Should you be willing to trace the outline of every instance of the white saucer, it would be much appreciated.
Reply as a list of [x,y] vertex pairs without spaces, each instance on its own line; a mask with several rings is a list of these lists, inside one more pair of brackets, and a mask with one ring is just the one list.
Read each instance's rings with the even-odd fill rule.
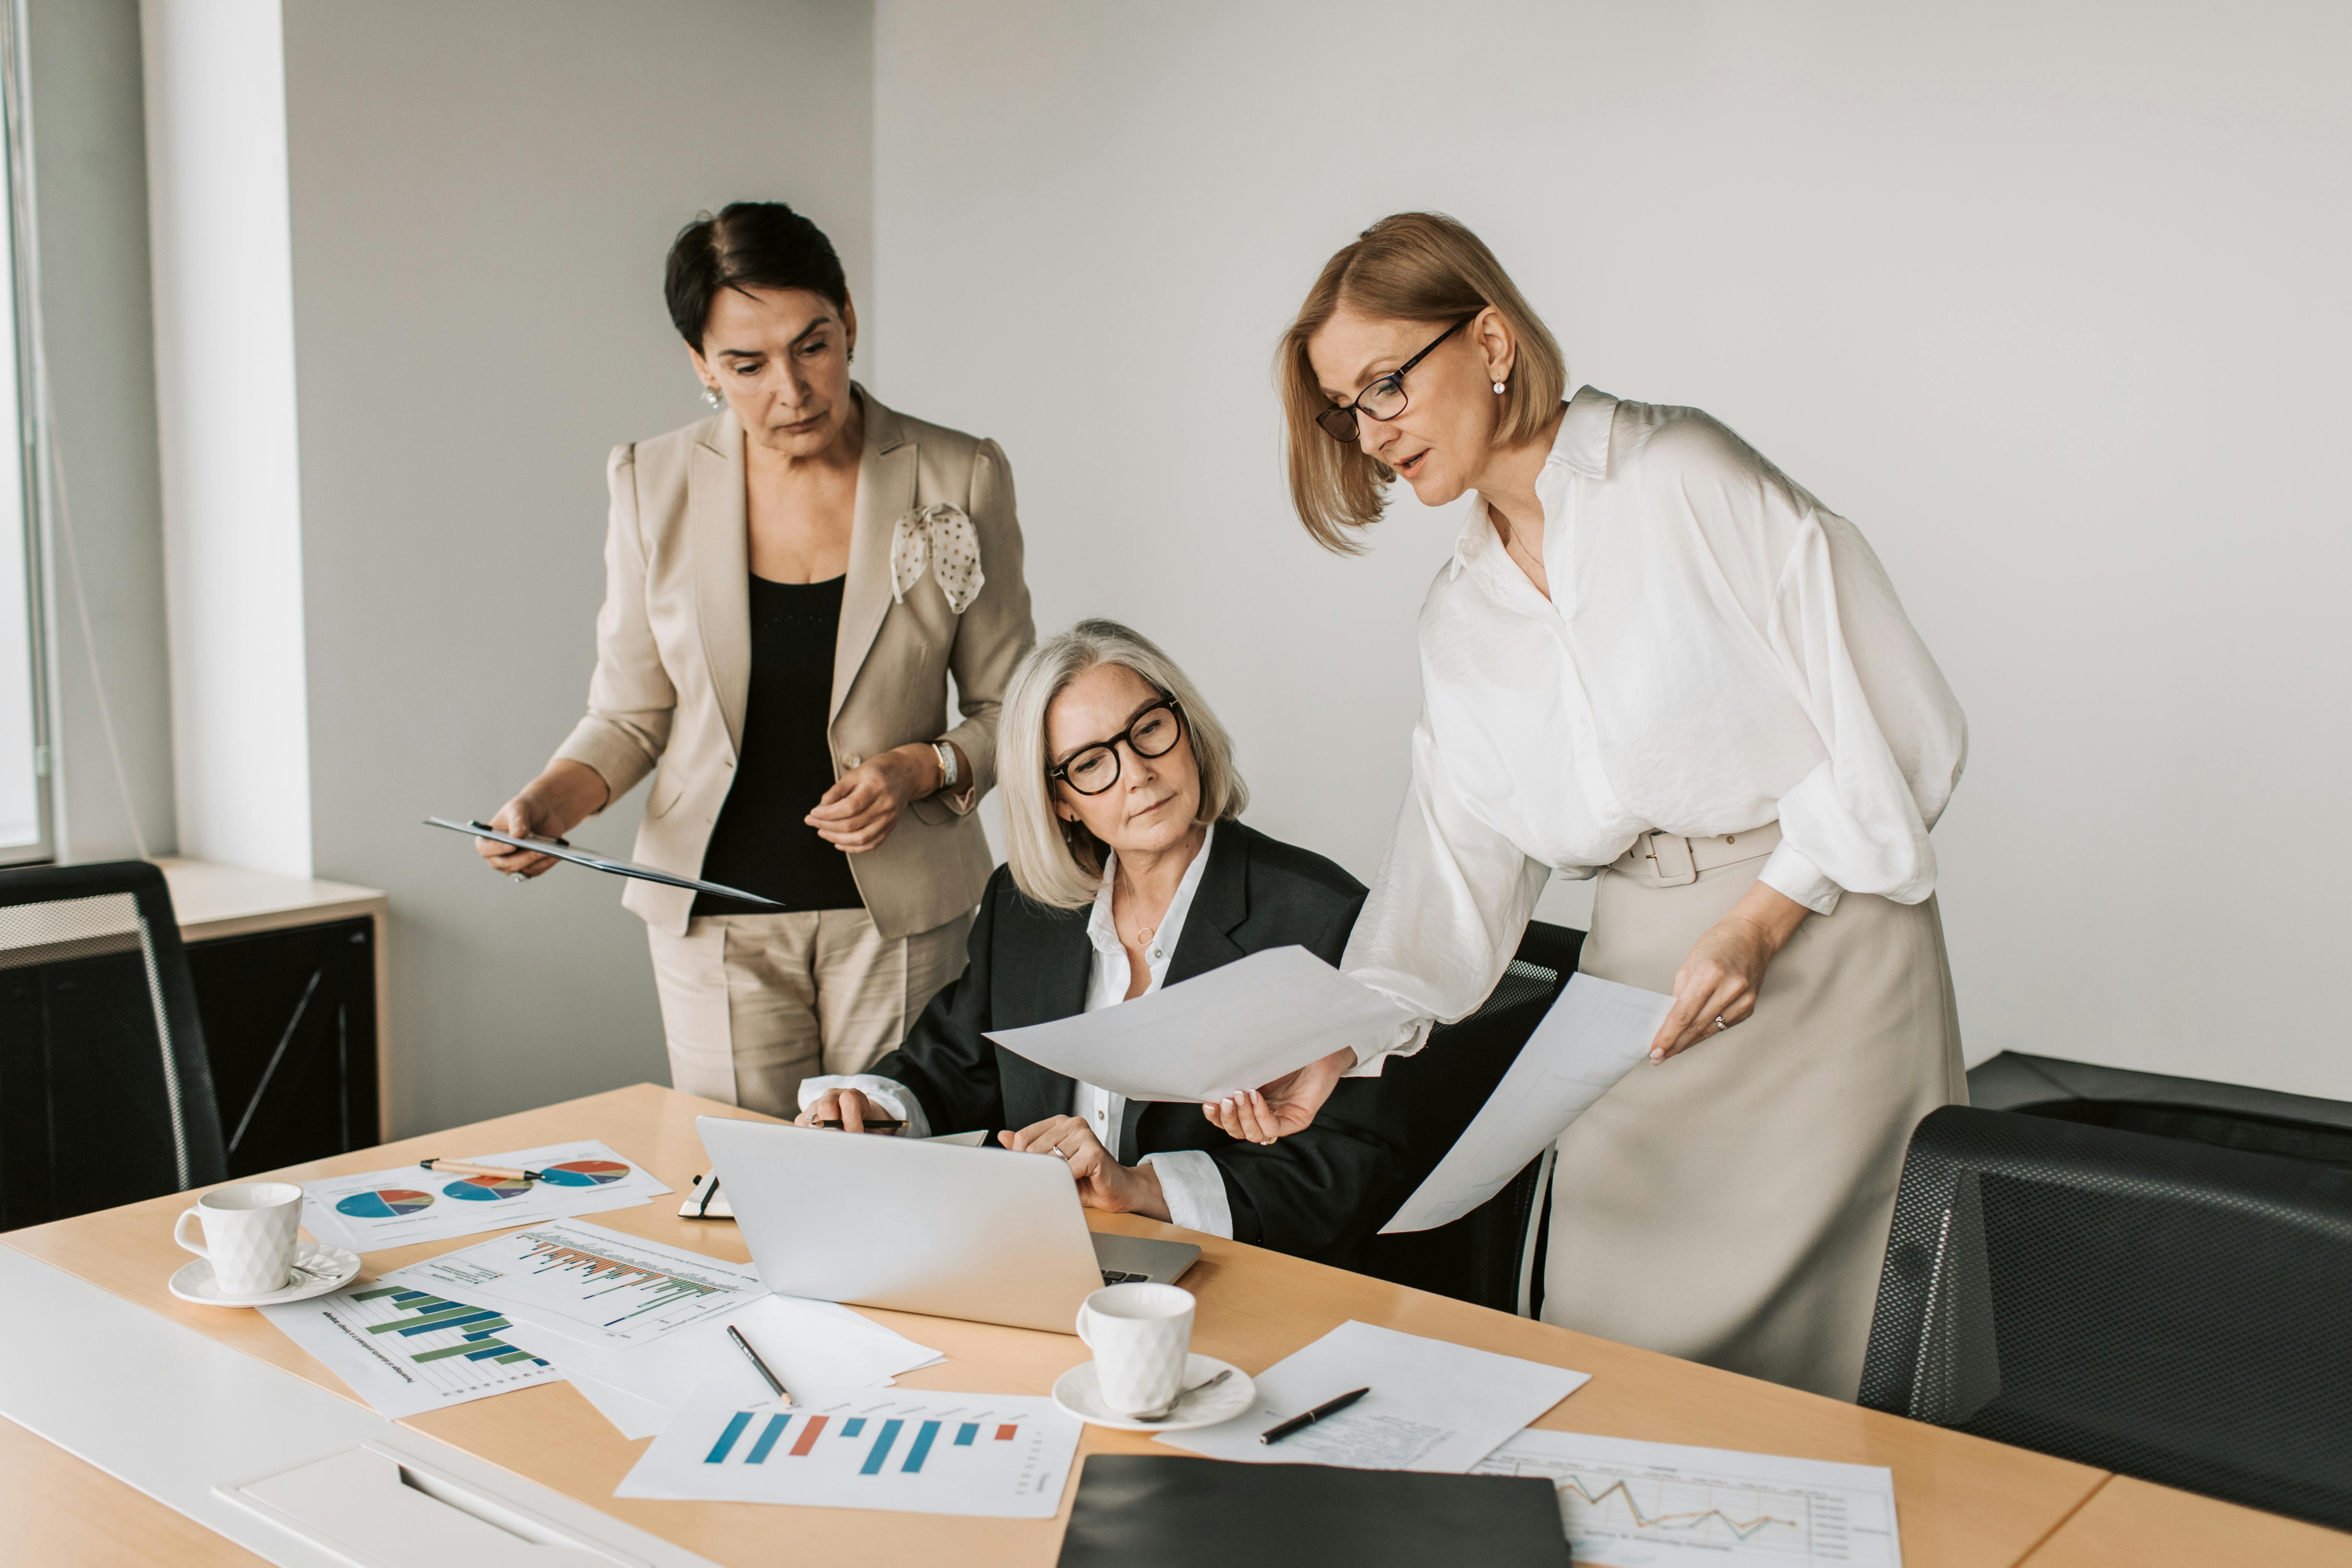
[[177,1271],[169,1281],[170,1291],[178,1299],[209,1306],[245,1308],[299,1300],[330,1292],[350,1283],[359,1273],[362,1263],[357,1253],[322,1243],[308,1242],[299,1245],[295,1261],[310,1271],[282,1289],[252,1297],[227,1297],[218,1291],[210,1260],[197,1258]]
[[1081,1420],[1116,1429],[1149,1433],[1183,1431],[1219,1424],[1243,1414],[1255,1399],[1255,1384],[1249,1375],[1226,1362],[1197,1353],[1189,1354],[1183,1383],[1189,1388],[1225,1371],[1233,1374],[1215,1388],[1181,1395],[1173,1412],[1165,1420],[1147,1422],[1114,1412],[1103,1405],[1096,1364],[1090,1360],[1070,1369],[1057,1379],[1051,1393],[1059,1408]]

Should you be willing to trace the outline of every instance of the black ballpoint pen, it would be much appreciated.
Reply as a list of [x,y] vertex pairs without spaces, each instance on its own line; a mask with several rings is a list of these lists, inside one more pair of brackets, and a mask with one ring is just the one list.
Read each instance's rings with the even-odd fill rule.
[[1261,1434],[1259,1440],[1263,1445],[1275,1443],[1349,1406],[1370,1392],[1368,1386],[1340,1395],[1322,1405],[1283,1422]]
[[792,1403],[791,1396],[776,1376],[736,1327],[730,1323],[727,1328],[727,1332],[773,1391],[777,1398],[788,1404]]

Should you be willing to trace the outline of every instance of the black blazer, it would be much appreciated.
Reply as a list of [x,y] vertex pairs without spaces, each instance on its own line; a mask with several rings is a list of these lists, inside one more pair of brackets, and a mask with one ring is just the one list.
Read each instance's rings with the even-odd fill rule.
[[[1095,955],[1087,930],[1090,910],[1052,909],[1026,899],[1000,867],[987,886],[969,942],[968,971],[930,1002],[901,1047],[866,1070],[906,1086],[920,1102],[933,1131],[1015,1129],[1072,1111],[1076,1082],[988,1041],[983,1032],[1047,1022],[1082,1013]],[[1191,1103],[1129,1101],[1114,1154],[1124,1164],[1166,1150],[1210,1152],[1224,1183],[1236,1239],[1320,1260],[1345,1262],[1386,1214],[1380,1208],[1402,1171],[1400,1141],[1384,1124],[1378,1079],[1343,1080],[1309,1128],[1265,1147],[1228,1137]],[[1263,949],[1297,944],[1336,964],[1367,892],[1349,873],[1320,857],[1230,821],[1219,824],[1165,981],[1171,985]]]

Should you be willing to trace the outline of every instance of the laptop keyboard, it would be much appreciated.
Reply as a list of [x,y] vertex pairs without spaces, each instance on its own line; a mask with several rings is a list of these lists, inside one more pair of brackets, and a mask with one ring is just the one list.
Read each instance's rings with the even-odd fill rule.
[[1148,1282],[1149,1275],[1141,1273],[1134,1273],[1105,1268],[1100,1271],[1103,1282],[1106,1286],[1133,1282]]

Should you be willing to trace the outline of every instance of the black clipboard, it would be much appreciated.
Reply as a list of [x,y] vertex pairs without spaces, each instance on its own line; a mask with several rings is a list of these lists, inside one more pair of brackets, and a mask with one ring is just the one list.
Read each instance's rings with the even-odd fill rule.
[[436,816],[425,819],[425,824],[547,856],[610,874],[713,894],[772,910],[788,910],[784,903],[727,886],[679,875],[633,862],[616,859],[572,846],[564,840],[519,837],[499,832],[478,821],[456,822]]

